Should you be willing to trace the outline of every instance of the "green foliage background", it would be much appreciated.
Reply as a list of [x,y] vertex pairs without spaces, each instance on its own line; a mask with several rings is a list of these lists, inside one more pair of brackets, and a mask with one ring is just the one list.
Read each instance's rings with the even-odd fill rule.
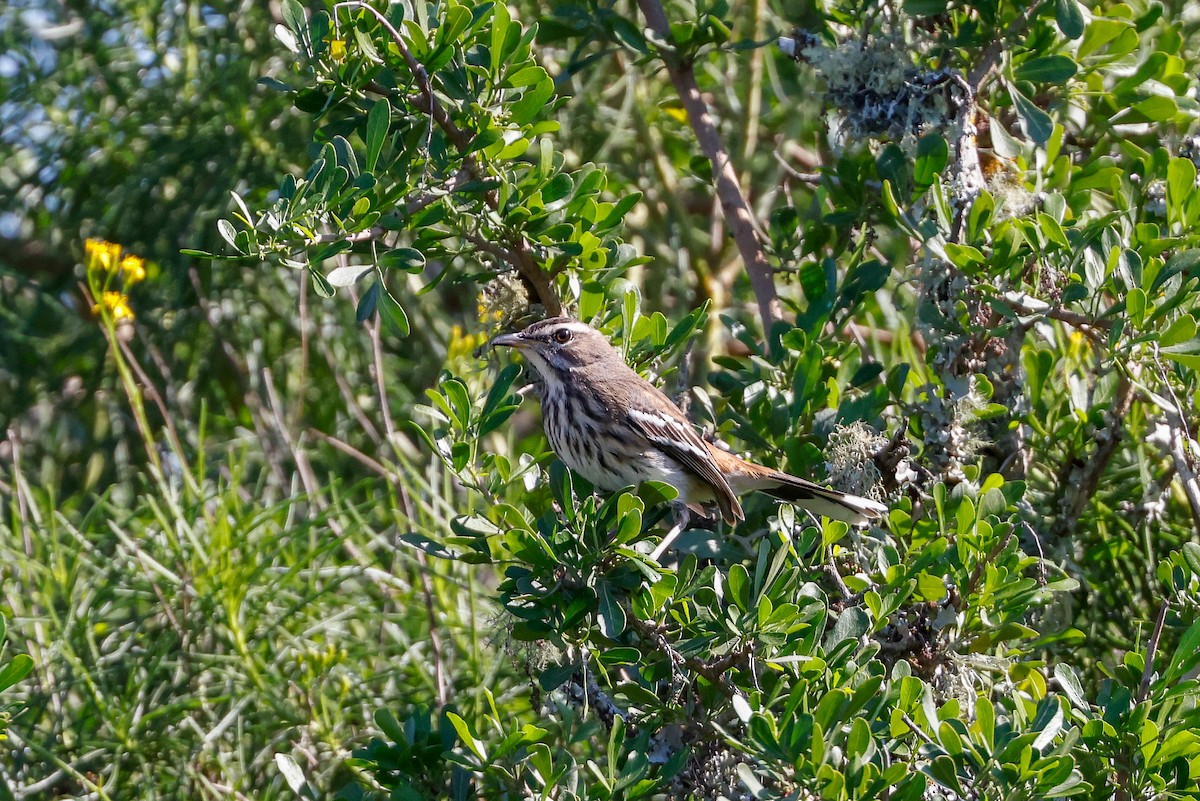
[[[421,798],[1184,798],[1198,795],[1197,677],[1200,490],[1197,475],[1197,77],[1199,16],[1182,3],[727,3],[379,4],[112,4],[65,8],[30,0],[0,8],[0,497],[0,577],[8,640],[0,659],[0,798],[362,797]],[[521,370],[477,351],[489,336],[562,308],[607,332],[637,368],[680,398],[696,421],[757,459],[887,501],[888,525],[858,532],[749,498],[745,524],[685,533],[677,562],[647,559],[666,514],[664,486],[596,498],[552,459]],[[85,239],[107,239],[148,260],[149,278],[128,289],[133,321],[91,307],[106,283]],[[747,199],[758,251],[750,254],[727,191],[732,178]]]

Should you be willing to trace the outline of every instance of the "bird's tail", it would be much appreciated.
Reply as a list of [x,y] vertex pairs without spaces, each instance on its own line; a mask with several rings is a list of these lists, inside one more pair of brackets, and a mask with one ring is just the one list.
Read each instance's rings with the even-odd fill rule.
[[740,494],[751,491],[761,491],[777,499],[788,502],[808,511],[852,524],[865,524],[880,517],[887,511],[887,507],[873,500],[827,488],[807,480],[776,470],[737,459],[738,464],[729,466],[726,475],[735,493]]
[[[808,511],[852,524],[865,524],[884,515],[888,510],[884,505],[872,500],[831,489],[775,469],[752,463],[709,444],[711,456],[731,489],[736,504],[736,497],[751,491],[761,491],[777,499],[788,502]],[[741,519],[741,508],[737,506],[737,518]],[[732,522],[733,516],[725,513],[725,518]],[[722,513],[727,507],[722,503]]]
[[806,480],[776,471],[773,482],[756,488],[775,498],[795,505],[808,511],[852,524],[865,524],[882,516],[887,511],[887,507],[873,500],[827,488]]

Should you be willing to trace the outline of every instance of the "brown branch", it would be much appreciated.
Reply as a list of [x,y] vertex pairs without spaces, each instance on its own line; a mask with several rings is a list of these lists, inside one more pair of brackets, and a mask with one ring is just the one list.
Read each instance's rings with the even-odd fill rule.
[[905,712],[901,712],[900,716],[903,721],[918,738],[929,745],[936,745],[933,739],[919,727],[913,719]]
[[1053,306],[1039,299],[1030,297],[1021,293],[1008,293],[1000,300],[1010,305],[1021,314],[1030,315],[1039,315],[1070,325],[1096,342],[1104,341],[1104,335],[1100,332],[1109,330],[1113,324],[1110,320],[1099,318],[1092,318],[1059,306]]
[[965,605],[966,599],[976,591],[988,565],[992,565],[1013,539],[1014,535],[1010,532],[1007,536],[996,543],[986,557],[978,562],[972,573],[964,592],[959,594],[955,608],[959,610]]
[[[443,642],[439,633],[434,590],[431,575],[432,570],[425,552],[418,550],[416,555],[417,569],[421,583],[429,634],[438,708],[445,707],[449,700],[450,683],[446,673]],[[372,344],[372,370],[387,442],[398,457],[402,458],[397,441],[399,435],[395,428],[388,394],[382,344],[381,321],[378,316],[368,328]],[[393,480],[400,499],[403,513],[410,523],[414,519],[409,491],[402,480]],[[400,545],[397,540],[394,545],[398,554]]]
[[726,675],[736,662],[746,656],[741,650],[735,650],[709,664],[693,656],[689,657],[682,654],[666,639],[667,628],[640,618],[633,614],[631,609],[624,607],[629,625],[638,635],[649,642],[672,663],[672,669],[680,665],[686,667],[718,688],[721,692],[730,697],[736,694],[736,690]]
[[460,232],[458,236],[475,246],[479,250],[483,251],[511,264],[518,258],[516,254],[500,245],[468,232]]
[[[461,169],[436,191],[424,193],[410,199],[404,206],[404,214],[410,217],[454,192],[472,178],[466,169]],[[340,241],[346,241],[354,244],[382,239],[389,231],[382,226],[378,225],[364,230],[350,233],[340,232],[331,232],[320,234],[307,241],[311,245]]]
[[[783,170],[786,175],[792,179],[802,183],[819,187],[823,182],[824,176],[818,172],[801,172],[797,170],[788,163],[777,148],[773,154],[776,160]],[[836,183],[837,181],[836,176],[830,179]]]
[[[374,15],[388,33],[415,79],[420,97],[411,101],[417,109],[429,115],[460,153],[468,148],[473,138],[472,134],[458,127],[439,101],[423,65],[416,60],[400,33],[381,12],[361,0],[348,0],[334,4],[333,11],[336,25],[337,10],[355,8],[364,10]],[[551,317],[562,313],[562,305],[551,276],[538,265],[526,239],[521,234],[514,234],[509,243],[510,262],[517,270],[530,293],[531,298],[542,304]],[[463,155],[463,169],[471,176],[481,178],[485,172],[473,154]],[[494,211],[500,211],[499,196],[493,189],[483,195],[486,204]]]
[[1005,37],[993,40],[976,66],[966,80],[974,94],[978,94],[984,82],[998,63],[1007,46],[1022,35],[1029,23],[1042,6],[1044,2],[1039,2],[1028,5],[1024,10],[1008,27]]
[[[668,75],[685,109],[701,150],[712,166],[717,195],[726,220],[746,268],[759,308],[764,334],[769,333],[773,323],[783,315],[776,290],[772,271],[757,235],[754,216],[742,191],[730,157],[697,83],[693,63],[679,58],[672,49],[664,49],[659,51]],[[661,40],[671,47],[675,43],[669,21],[661,0],[638,0],[638,4],[649,26]]]
[[368,229],[352,233],[336,232],[331,232],[318,235],[309,240],[307,244],[323,244],[338,241],[347,241],[351,243],[358,243],[380,239],[386,234],[386,230],[381,226],[374,226]]
[[1076,477],[1072,475],[1076,467],[1077,458],[1074,454],[1060,472],[1059,485],[1065,488],[1061,501],[1063,508],[1049,533],[1056,539],[1073,534],[1083,513],[1099,486],[1100,481],[1125,432],[1124,419],[1130,409],[1134,396],[1132,383],[1127,376],[1121,375],[1109,416],[1109,425],[1097,433],[1098,446],[1082,468],[1082,476]]
[[1177,414],[1168,413],[1167,417],[1170,431],[1170,452],[1177,473],[1189,502],[1195,528],[1200,533],[1200,483],[1189,459],[1188,451],[1191,440],[1182,433],[1183,425],[1182,418]]

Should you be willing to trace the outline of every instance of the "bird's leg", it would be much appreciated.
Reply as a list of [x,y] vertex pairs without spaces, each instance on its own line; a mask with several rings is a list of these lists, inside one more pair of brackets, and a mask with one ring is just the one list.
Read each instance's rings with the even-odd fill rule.
[[687,529],[690,524],[691,514],[689,509],[685,506],[678,506],[675,525],[664,535],[662,540],[656,548],[651,552],[650,557],[653,561],[658,562],[663,553],[682,532]]

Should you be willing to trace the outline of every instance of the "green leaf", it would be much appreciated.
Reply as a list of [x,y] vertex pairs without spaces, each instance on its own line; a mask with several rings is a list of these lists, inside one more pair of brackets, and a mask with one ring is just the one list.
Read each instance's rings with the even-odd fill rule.
[[1036,144],[1043,145],[1048,141],[1053,131],[1053,122],[1050,116],[1031,101],[1014,86],[1010,83],[1009,88],[1016,110],[1026,136]]
[[662,504],[675,500],[678,496],[678,491],[674,486],[658,481],[643,481],[637,488],[637,496],[643,500],[646,509],[651,509]]
[[498,76],[500,67],[507,57],[506,46],[510,24],[510,17],[505,3],[499,2],[494,5],[492,24],[490,52],[491,62],[491,73]]
[[322,273],[318,270],[310,268],[309,273],[312,285],[314,289],[320,297],[327,298],[331,298],[336,294],[336,290],[330,284]]
[[[496,426],[489,426],[490,418],[499,410],[503,409],[502,403],[509,398],[509,390],[522,369],[516,364],[510,364],[502,370],[493,383],[487,395],[480,415],[481,435],[488,433]],[[487,431],[482,429],[488,427]],[[508,417],[507,413],[503,416]]]
[[470,154],[489,147],[503,139],[503,132],[496,128],[489,127],[475,136],[470,143],[464,152],[464,155]]
[[333,147],[335,163],[345,168],[349,176],[356,178],[359,174],[359,168],[354,151],[347,139],[340,135],[335,135],[330,143]]
[[282,16],[284,22],[290,30],[297,34],[301,34],[307,28],[307,22],[303,7],[298,0],[284,0],[282,7]]
[[642,198],[642,192],[632,192],[619,199],[612,209],[605,217],[594,225],[594,230],[605,231],[619,225],[623,220],[625,216]]
[[1068,248],[1070,244],[1062,227],[1055,218],[1043,212],[1038,212],[1037,217],[1039,228],[1048,243],[1056,244]]
[[517,88],[528,86],[535,84],[547,77],[547,73],[545,69],[539,66],[534,65],[524,67],[507,76],[505,83],[507,86]]
[[626,616],[624,611],[613,595],[608,582],[602,580],[597,587],[598,601],[597,620],[601,634],[610,639],[614,639],[624,631],[626,626]]
[[1140,328],[1144,321],[1146,312],[1146,305],[1147,301],[1145,293],[1142,289],[1135,287],[1130,289],[1126,296],[1126,307],[1131,323],[1136,327]]
[[376,313],[380,290],[380,284],[377,280],[365,291],[360,300],[356,309],[356,322],[360,324],[365,322],[369,319]]
[[981,696],[976,703],[976,727],[983,743],[989,751],[994,750],[995,726],[995,707],[986,696]]
[[914,170],[914,181],[920,186],[930,186],[934,180],[945,168],[949,159],[949,148],[945,139],[939,134],[934,133],[925,135],[918,143],[917,154]]
[[382,253],[378,258],[378,266],[383,270],[400,269],[408,271],[419,271],[426,266],[426,258],[422,252],[410,247],[400,247]]
[[381,292],[378,306],[381,318],[397,333],[402,337],[407,337],[410,331],[408,318],[404,310],[385,285]]
[[1148,120],[1154,122],[1167,121],[1173,118],[1178,112],[1178,104],[1173,97],[1162,95],[1153,95],[1133,105],[1132,110],[1142,115]]
[[1039,705],[1036,718],[1033,725],[1034,729],[1040,731],[1032,744],[1033,748],[1043,752],[1049,746],[1062,730],[1064,722],[1064,715],[1061,704],[1054,697],[1044,699]]
[[460,739],[480,760],[487,761],[485,744],[476,736],[467,722],[455,712],[446,710],[445,714],[458,734]]
[[929,601],[939,601],[947,595],[947,591],[944,580],[941,576],[932,575],[927,573],[922,573],[917,576],[917,594],[922,600]]
[[1055,19],[1060,30],[1068,39],[1078,39],[1083,35],[1085,28],[1085,21],[1077,0],[1055,0]]
[[1060,661],[1054,668],[1054,675],[1072,705],[1083,711],[1087,711],[1089,706],[1080,681],[1073,668]]
[[892,181],[885,179],[882,185],[881,193],[884,206],[889,215],[894,219],[902,219],[902,214]]
[[1036,57],[1022,63],[1014,70],[1014,77],[1019,80],[1023,80],[1038,83],[1062,83],[1072,78],[1078,72],[1078,67],[1074,60],[1064,54]]
[[1174,213],[1175,219],[1183,219],[1185,206],[1189,199],[1196,191],[1196,181],[1197,171],[1195,163],[1189,158],[1176,157],[1169,160],[1167,171],[1167,198],[1168,206]]
[[827,635],[824,645],[826,651],[831,651],[839,644],[847,640],[857,640],[866,634],[870,629],[870,622],[866,612],[857,607],[849,607],[840,613],[836,622]]
[[986,265],[986,259],[980,250],[972,246],[955,243],[946,243],[945,248],[945,253],[952,263],[961,269],[968,270]]
[[948,0],[904,0],[903,9],[907,14],[915,16],[940,16],[946,12],[948,7]]
[[512,122],[518,125],[525,125],[545,111],[548,102],[554,94],[554,83],[547,74],[544,80],[526,90],[522,95],[520,99],[509,107],[509,117]]
[[568,195],[571,191],[573,187],[573,182],[569,174],[564,173],[560,173],[556,175],[542,188],[541,193],[543,202],[548,204],[559,200]]
[[1200,660],[1200,619],[1191,625],[1180,638],[1178,645],[1163,676],[1163,681],[1170,683],[1177,681],[1180,675],[1193,669]]
[[642,54],[648,54],[650,50],[640,29],[625,17],[617,14],[609,14],[606,22],[611,28],[617,40],[630,49]]
[[232,223],[222,217],[217,222],[218,230],[221,236],[232,249],[235,253],[243,253],[236,243],[236,238],[237,232]]
[[396,719],[393,713],[389,710],[380,708],[376,710],[374,714],[374,720],[380,731],[394,743],[405,743],[408,739],[405,733],[403,725]]
[[34,664],[32,658],[26,654],[17,654],[11,660],[0,672],[0,691],[6,690],[24,678],[32,671]]
[[367,274],[374,272],[374,267],[370,265],[360,265],[348,265],[336,267],[326,275],[326,280],[332,287],[339,288],[351,286]]
[[1194,318],[1189,315],[1183,315],[1174,321],[1160,337],[1159,342],[1160,346],[1165,347],[1177,346],[1196,338],[1197,332],[1197,324]]
[[748,611],[750,594],[749,587],[750,583],[748,571],[745,566],[739,563],[731,566],[728,572],[727,583],[728,589],[726,600],[731,601],[743,612]]
[[573,664],[567,664],[563,665],[554,665],[542,671],[539,677],[539,682],[543,690],[547,692],[551,692],[564,684],[574,675],[577,667]]
[[364,164],[365,171],[372,173],[376,170],[378,160],[387,137],[390,124],[390,105],[388,100],[379,100],[373,104],[367,118],[366,141],[366,156]]

